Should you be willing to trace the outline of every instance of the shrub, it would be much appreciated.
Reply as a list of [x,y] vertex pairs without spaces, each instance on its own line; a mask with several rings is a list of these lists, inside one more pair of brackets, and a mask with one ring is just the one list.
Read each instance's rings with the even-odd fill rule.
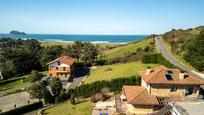
[[153,63],[160,64],[166,66],[170,68],[175,67],[175,66],[168,61],[163,57],[161,53],[155,53],[151,54],[145,54],[142,59],[142,62],[145,63]]
[[72,93],[70,99],[71,104],[75,105],[76,104],[75,99],[75,95],[76,94]]
[[86,98],[91,96],[99,92],[105,87],[109,88],[110,90],[110,91],[114,92],[116,91],[120,91],[122,90],[122,86],[125,85],[140,85],[140,78],[135,76],[131,76],[133,77],[125,78],[119,78],[108,81],[105,80],[99,81],[94,82],[90,84],[85,84],[78,87],[74,89],[70,89],[67,94],[69,96],[71,96],[73,94],[76,96],[81,96]]

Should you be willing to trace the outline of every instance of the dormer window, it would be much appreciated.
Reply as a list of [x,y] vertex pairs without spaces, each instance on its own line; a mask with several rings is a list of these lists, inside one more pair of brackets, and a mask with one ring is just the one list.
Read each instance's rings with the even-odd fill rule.
[[167,70],[165,76],[166,79],[169,80],[173,80],[172,75],[173,77],[173,72],[171,70]]
[[168,80],[173,80],[172,77],[172,75],[170,74],[165,74],[165,78]]
[[60,65],[60,61],[58,61],[58,65]]

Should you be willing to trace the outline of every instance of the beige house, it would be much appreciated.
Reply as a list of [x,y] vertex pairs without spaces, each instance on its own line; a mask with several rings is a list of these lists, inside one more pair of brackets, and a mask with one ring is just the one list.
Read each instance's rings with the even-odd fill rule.
[[154,69],[147,68],[146,70],[140,71],[138,72],[140,77],[141,77],[141,86],[123,86],[123,95],[121,96],[124,101],[123,100],[123,105],[126,111],[126,113],[131,114],[137,114],[141,115],[146,114],[153,114],[151,115],[158,114],[171,114],[170,112],[171,106],[169,105],[169,101],[183,101],[184,98],[189,97],[194,97],[196,98],[199,94],[200,85],[204,85],[204,80],[194,77],[185,72],[181,71],[177,69],[170,69],[162,65],[160,66],[159,66]]
[[172,97],[181,98],[186,96],[197,97],[199,94],[200,85],[202,85],[204,84],[204,80],[194,77],[185,72],[181,71],[178,69],[169,69],[162,65],[160,66],[159,66],[154,69],[147,68],[146,70],[140,71],[138,72],[140,77],[141,77],[141,86],[146,87],[148,92],[148,94],[157,96],[166,97]]
[[125,96],[127,101],[125,101],[123,102],[123,106],[126,106],[124,107],[126,110],[126,114],[134,114],[132,113],[141,114],[152,113],[154,109],[158,104],[159,106],[159,103],[156,97],[157,96],[149,95],[147,89],[145,87],[141,86],[123,86],[123,93]]
[[73,75],[74,71],[74,69],[75,59],[72,58],[68,56],[62,56],[52,61],[47,64],[48,66],[48,75],[51,77],[56,77],[63,78],[61,77],[68,78],[72,75]]

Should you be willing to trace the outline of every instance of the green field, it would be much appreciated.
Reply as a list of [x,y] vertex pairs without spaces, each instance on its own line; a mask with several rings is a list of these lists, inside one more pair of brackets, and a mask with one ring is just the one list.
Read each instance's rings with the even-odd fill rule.
[[[0,91],[1,91],[7,90],[15,88],[16,89],[24,88],[30,85],[31,83],[28,81],[23,81],[23,78],[25,78],[29,76],[30,74],[26,75],[24,75],[17,78],[21,78],[18,80],[9,82],[5,84],[1,84]],[[39,72],[45,75],[47,72],[48,71],[42,71],[44,72]],[[13,79],[17,79],[15,78],[10,78]]]
[[23,82],[23,80],[19,80],[5,84],[1,85],[0,90],[1,91],[7,90],[15,88],[20,88],[18,89],[23,88],[29,85],[31,83],[27,82]]
[[129,63],[121,64],[107,65],[103,66],[99,66],[95,69],[91,70],[89,77],[88,75],[84,82],[87,83],[91,83],[95,81],[104,80],[109,80],[122,77],[126,77],[135,76],[137,75],[137,71],[142,70],[146,68],[148,67],[146,66],[154,67],[158,64],[145,64],[138,62],[133,62]]
[[[75,42],[43,42],[42,41],[41,46],[45,47],[50,46],[60,45],[65,48],[69,45],[71,45]],[[92,44],[97,45],[101,47],[113,46],[117,46],[120,44],[115,44],[101,43],[94,43]]]
[[110,59],[115,57],[119,57],[129,54],[127,53],[131,53],[136,52],[137,48],[144,48],[150,44],[150,42],[154,41],[151,39],[146,39],[138,42],[132,43],[130,43],[130,44],[119,47],[109,50],[108,50],[103,53],[105,58],[108,59]]
[[54,107],[50,108],[45,111],[45,114],[50,115],[91,115],[92,111],[92,104],[90,100],[91,99],[86,99],[86,100],[78,104],[74,105],[73,105],[69,102],[58,105]]

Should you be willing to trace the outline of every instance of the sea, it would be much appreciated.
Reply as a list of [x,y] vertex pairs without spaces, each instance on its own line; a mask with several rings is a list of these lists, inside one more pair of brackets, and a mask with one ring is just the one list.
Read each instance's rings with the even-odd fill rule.
[[149,35],[82,35],[64,34],[32,34],[20,35],[4,34],[0,34],[0,39],[3,38],[14,38],[19,39],[17,38],[26,39],[35,39],[39,41],[40,42],[69,42],[80,41],[84,42],[99,43],[119,44],[126,44],[130,42],[141,40],[146,38]]

